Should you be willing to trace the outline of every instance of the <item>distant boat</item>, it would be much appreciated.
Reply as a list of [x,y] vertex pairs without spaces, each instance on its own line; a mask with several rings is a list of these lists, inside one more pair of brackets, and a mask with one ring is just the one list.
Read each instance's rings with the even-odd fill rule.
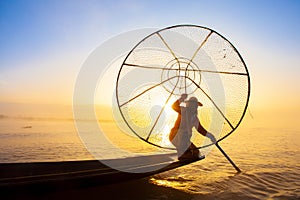
[[27,129],[32,128],[32,126],[24,126],[21,128]]

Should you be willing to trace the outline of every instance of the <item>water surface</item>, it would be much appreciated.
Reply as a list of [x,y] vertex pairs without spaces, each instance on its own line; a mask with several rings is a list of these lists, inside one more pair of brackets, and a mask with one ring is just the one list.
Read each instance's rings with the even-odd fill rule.
[[[79,195],[86,196],[106,196],[118,199],[233,199],[300,199],[300,143],[300,131],[296,124],[286,126],[282,123],[275,123],[271,126],[265,124],[268,122],[253,121],[248,124],[244,124],[232,135],[220,143],[222,147],[241,169],[242,173],[237,174],[234,169],[215,147],[205,160],[187,166],[153,176],[146,179],[97,188],[92,188],[64,193],[70,197]],[[86,150],[78,135],[73,121],[69,119],[44,119],[1,117],[0,122],[0,162],[26,162],[47,161],[80,160],[93,159],[92,155]],[[111,131],[109,137],[115,145],[133,152],[139,152],[156,151],[146,144],[134,139],[135,143],[126,142],[128,135],[123,138],[116,137],[118,129],[111,122],[106,122],[104,129]],[[107,157],[119,157],[114,152],[103,147]],[[48,199],[57,194],[47,194]],[[113,193],[116,189],[119,193]]]

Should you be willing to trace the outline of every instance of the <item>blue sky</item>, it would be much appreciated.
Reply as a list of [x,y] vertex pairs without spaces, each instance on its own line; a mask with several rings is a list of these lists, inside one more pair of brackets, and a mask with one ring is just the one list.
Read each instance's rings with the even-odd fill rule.
[[[104,41],[119,33],[139,28],[152,27],[162,28],[177,24],[195,24],[209,27],[221,33],[237,47],[249,67],[254,85],[253,103],[267,101],[276,98],[278,94],[269,92],[265,100],[262,95],[273,88],[265,82],[274,84],[281,96],[300,93],[300,88],[298,78],[300,70],[300,1],[294,0],[275,0],[271,1],[261,0],[227,1],[223,0],[197,1],[137,1],[132,0],[124,1],[72,1],[68,0],[60,1],[18,0],[20,1],[0,1],[0,89],[1,97],[0,102],[34,102],[41,103],[48,99],[46,103],[71,102],[73,85],[80,67],[91,51]],[[58,98],[51,100],[51,96],[54,92],[58,94]],[[299,101],[299,96],[295,96],[292,101],[294,104]]]

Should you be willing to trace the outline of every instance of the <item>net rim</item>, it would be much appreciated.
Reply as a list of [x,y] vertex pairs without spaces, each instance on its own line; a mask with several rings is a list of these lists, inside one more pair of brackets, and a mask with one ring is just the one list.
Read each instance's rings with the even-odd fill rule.
[[[152,36],[166,30],[182,27],[191,27],[198,28],[210,31],[212,35],[213,33],[219,36],[229,44],[237,54],[245,69],[247,78],[248,89],[246,101],[242,114],[237,124],[233,127],[231,131],[221,137],[215,142],[216,144],[220,142],[226,138],[230,135],[238,128],[242,121],[246,113],[249,103],[250,98],[251,84],[249,71],[245,62],[241,55],[237,49],[227,38],[216,31],[210,28],[204,26],[191,24],[179,24],[160,29],[150,34],[145,37],[134,46],[128,53],[124,59],[118,73],[116,84],[116,98],[119,111],[123,119],[127,126],[138,138],[151,145],[164,149],[172,150],[176,150],[176,148],[163,146],[156,144],[140,136],[129,124],[121,110],[121,105],[118,97],[119,95],[118,88],[119,84],[119,80],[123,66],[127,64],[125,63],[127,59],[136,48],[143,42]],[[214,145],[214,143],[210,143],[210,144],[197,147],[197,149],[202,149]]]

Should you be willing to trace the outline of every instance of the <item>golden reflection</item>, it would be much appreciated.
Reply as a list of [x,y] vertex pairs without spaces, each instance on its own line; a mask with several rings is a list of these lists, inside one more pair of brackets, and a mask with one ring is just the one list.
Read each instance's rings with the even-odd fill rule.
[[161,179],[151,178],[149,181],[150,183],[160,186],[168,187],[173,188],[179,188],[184,186],[185,185],[184,180],[181,179],[183,178],[178,177],[180,178],[175,178]]

